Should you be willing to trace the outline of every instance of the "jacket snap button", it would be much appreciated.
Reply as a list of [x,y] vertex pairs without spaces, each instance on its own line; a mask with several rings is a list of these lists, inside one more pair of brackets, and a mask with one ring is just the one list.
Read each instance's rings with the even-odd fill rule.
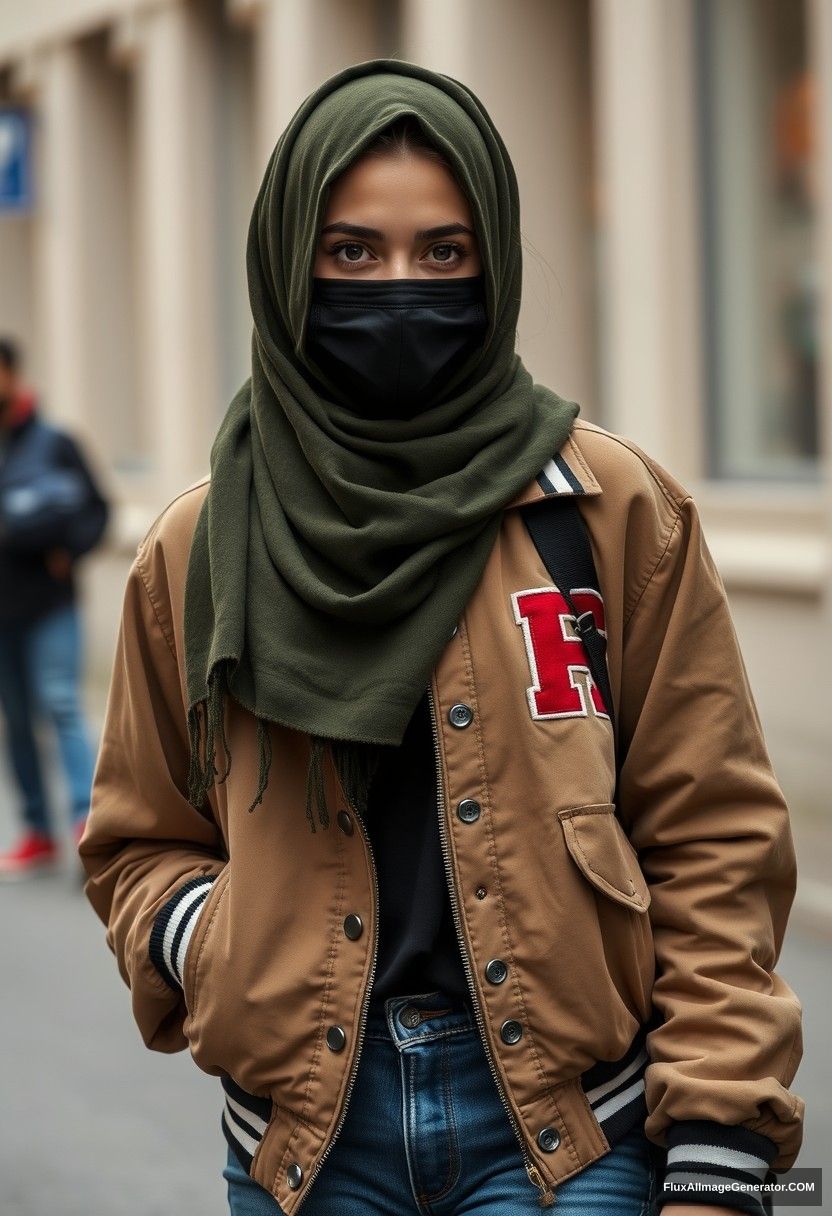
[[328,1028],[326,1038],[328,1047],[334,1052],[341,1051],[346,1043],[346,1036],[343,1028],[339,1025],[333,1025]]
[[300,1166],[297,1162],[293,1162],[288,1168],[287,1173],[287,1179],[289,1187],[293,1190],[297,1190],[301,1185],[303,1176],[303,1172]]
[[343,926],[345,934],[350,940],[357,940],[361,935],[363,931],[363,923],[359,914],[350,914],[344,919]]
[[451,639],[452,638],[457,635],[458,629],[458,625],[453,628],[451,635]]
[[419,1025],[421,1018],[420,1010],[412,1006],[407,1006],[399,1012],[399,1020],[405,1027],[414,1028]]
[[547,1152],[551,1152],[558,1148],[560,1141],[559,1133],[553,1127],[545,1127],[538,1133],[537,1142],[541,1149]]
[[354,833],[354,828],[351,816],[347,811],[342,809],[338,811],[337,821],[341,829],[346,835],[350,836]]
[[461,728],[467,727],[473,719],[473,710],[467,704],[461,703],[457,703],[452,706],[448,713],[448,718],[450,722],[454,727]]
[[479,817],[481,808],[479,803],[473,799],[465,799],[458,804],[457,811],[458,816],[463,822],[470,823],[475,822]]
[[493,959],[488,962],[485,969],[485,975],[489,982],[496,984],[502,983],[506,978],[508,973],[508,969],[504,961],[500,959]]
[[500,1029],[501,1037],[505,1043],[511,1045],[517,1043],[522,1036],[523,1030],[520,1022],[513,1019],[509,1019],[504,1022]]

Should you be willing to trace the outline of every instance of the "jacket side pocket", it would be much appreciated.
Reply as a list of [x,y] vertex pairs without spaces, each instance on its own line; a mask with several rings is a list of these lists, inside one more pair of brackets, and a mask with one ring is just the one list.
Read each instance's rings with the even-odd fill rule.
[[217,876],[211,875],[198,875],[181,885],[159,910],[154,919],[149,940],[149,954],[155,968],[170,987],[178,990],[182,988],[185,962],[189,946],[203,909]]
[[[215,913],[228,885],[231,871],[229,861],[218,874],[201,908],[192,932],[182,968],[182,986],[186,1007],[191,1018],[194,1014],[198,993],[198,987],[196,969],[203,947],[216,919]],[[185,1034],[189,1033],[186,1025]]]
[[600,803],[559,810],[558,816],[569,853],[589,882],[609,898],[637,912],[646,913],[651,901],[650,888],[641,869],[636,851],[630,842],[615,812],[615,803]]

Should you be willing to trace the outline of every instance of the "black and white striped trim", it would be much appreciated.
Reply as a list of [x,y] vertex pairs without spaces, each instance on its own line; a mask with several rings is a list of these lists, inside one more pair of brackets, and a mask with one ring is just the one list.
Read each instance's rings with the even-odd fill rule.
[[[667,1152],[667,1165],[664,1175],[664,1184],[657,1197],[657,1212],[668,1203],[697,1204],[724,1206],[757,1216],[763,1216],[771,1211],[769,1195],[753,1190],[710,1190],[706,1188],[723,1186],[727,1183],[736,1183],[748,1186],[766,1181],[771,1163],[777,1154],[777,1145],[768,1136],[741,1126],[725,1125],[709,1120],[687,1120],[673,1122],[666,1132]],[[692,1188],[678,1191],[670,1189],[673,1184]]]
[[558,452],[544,467],[537,475],[537,480],[541,487],[546,493],[581,494],[585,492],[584,487],[563,457]]
[[172,989],[181,989],[184,964],[188,946],[202,907],[217,875],[200,875],[185,882],[163,906],[156,915],[150,935],[149,950],[151,960],[158,971]]
[[611,1146],[615,1144],[639,1122],[643,1123],[647,1115],[645,1092],[645,1074],[649,1061],[646,1045],[646,1035],[655,1022],[641,1024],[625,1054],[616,1061],[599,1061],[581,1074],[581,1084],[594,1115]]
[[273,1105],[271,1099],[258,1097],[245,1091],[224,1073],[221,1077],[221,1083],[225,1092],[225,1103],[221,1118],[221,1127],[226,1140],[245,1169],[250,1175],[254,1155],[270,1121]]

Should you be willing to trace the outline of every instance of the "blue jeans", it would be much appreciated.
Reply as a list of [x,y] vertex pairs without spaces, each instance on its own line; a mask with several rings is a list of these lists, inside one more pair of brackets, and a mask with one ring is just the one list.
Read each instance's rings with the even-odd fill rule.
[[[383,1009],[371,1007],[355,1083],[341,1129],[301,1205],[301,1216],[477,1216],[539,1215],[538,1190],[528,1179],[518,1140],[497,1090],[471,1008],[436,993],[388,998]],[[639,1126],[602,1157],[555,1189],[558,1216],[648,1216],[655,1193],[656,1175],[649,1143]],[[282,1210],[274,1198],[250,1178],[229,1145],[224,1175],[228,1188],[229,1211],[234,1216],[279,1216]],[[411,1027],[399,1020],[400,1012],[414,1009],[440,1011]]]
[[50,834],[51,828],[44,777],[35,734],[35,718],[41,714],[55,727],[61,763],[68,783],[73,823],[88,813],[95,758],[79,698],[83,659],[80,611],[76,601],[43,614],[33,621],[0,625],[0,702],[5,722],[5,739],[10,767],[16,778],[23,800],[22,815],[28,828]]

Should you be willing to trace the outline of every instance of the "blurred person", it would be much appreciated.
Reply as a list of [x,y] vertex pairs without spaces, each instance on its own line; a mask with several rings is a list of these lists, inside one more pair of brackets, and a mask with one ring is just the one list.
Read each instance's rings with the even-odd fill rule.
[[60,856],[57,830],[49,808],[44,772],[36,738],[36,720],[42,716],[55,728],[60,759],[69,792],[74,847],[81,838],[89,808],[95,753],[82,707],[81,686],[83,671],[82,624],[73,564],[100,540],[110,511],[75,440],[42,417],[34,390],[22,380],[18,345],[7,337],[0,340],[0,704],[9,769],[16,780],[22,802],[22,830],[18,841],[0,856],[0,878],[18,878],[53,866]]
[[[764,1212],[756,1193],[675,1198],[672,1181],[751,1184],[792,1165],[802,1140],[803,1099],[788,1090],[801,1055],[801,1003],[775,970],[795,886],[796,866],[787,807],[771,768],[725,594],[690,493],[634,442],[576,417],[580,407],[532,380],[515,349],[522,269],[518,187],[509,153],[480,100],[459,80],[398,59],[356,63],[324,81],[298,108],[272,153],[251,217],[246,260],[254,327],[251,375],[232,400],[211,446],[211,473],[167,503],[140,543],[127,581],[89,821],[80,845],[88,899],[105,925],[145,1045],[161,1053],[189,1049],[196,1064],[219,1080],[231,1216],[518,1213],[554,1205],[563,1216]],[[569,494],[593,540],[602,595],[583,587],[580,616],[544,568],[518,507],[551,508]],[[606,637],[609,677],[592,680],[588,639]]]

